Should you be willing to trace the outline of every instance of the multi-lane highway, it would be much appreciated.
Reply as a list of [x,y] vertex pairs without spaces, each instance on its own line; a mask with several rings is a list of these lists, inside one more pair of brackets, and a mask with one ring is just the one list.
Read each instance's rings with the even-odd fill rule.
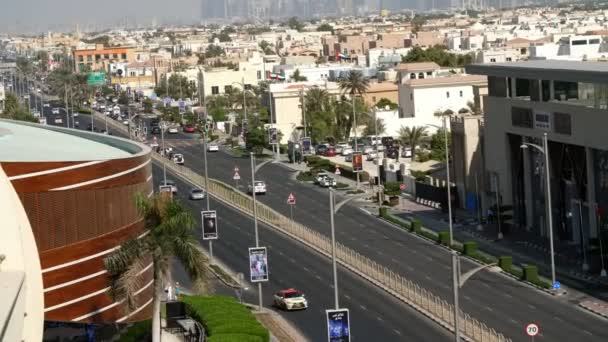
[[[556,341],[566,340],[607,341],[608,337],[607,321],[578,308],[570,296],[553,297],[500,274],[483,271],[470,280],[461,291],[461,308],[484,323],[516,341],[526,338],[524,327],[528,322],[537,322],[542,328],[542,335],[537,340]],[[353,205],[345,205],[336,217],[337,238],[340,242],[353,249],[396,271],[448,301],[452,302],[451,275],[451,259],[447,251],[401,231]],[[268,164],[259,171],[256,179],[266,181],[268,194],[257,198],[261,201],[288,216],[289,210],[286,200],[289,193],[294,193],[297,199],[294,219],[329,236],[328,191],[310,185],[297,182],[294,178],[295,173],[281,165]],[[240,170],[241,184],[246,184],[250,178],[250,162],[248,158],[234,157],[224,152],[208,154],[210,176],[233,185],[232,170],[236,165]],[[200,142],[181,134],[165,136],[167,142],[186,156],[186,166],[202,173],[202,148]],[[466,260],[463,264],[463,272],[475,266]]]
[[[260,223],[260,244],[268,247],[270,279],[263,287],[264,305],[272,309],[272,294],[278,290],[290,287],[295,287],[306,293],[310,308],[302,311],[292,312],[277,311],[291,322],[311,341],[321,341],[326,339],[325,310],[333,308],[333,297],[331,264],[328,259]],[[346,270],[339,268],[340,305],[350,309],[353,341],[446,341],[450,339],[448,331],[374,286]],[[248,275],[248,248],[254,246],[253,222],[250,217],[215,200],[211,200],[211,209],[217,210],[220,239],[214,243],[214,256],[235,271]],[[200,226],[200,211],[204,206],[204,201],[192,201],[188,199],[187,191],[191,186],[169,172],[168,177],[176,181],[179,191],[177,197],[192,211]],[[173,279],[186,287],[192,286],[190,281],[179,267],[174,272]],[[244,292],[244,301],[257,303],[257,291],[250,285],[251,290]],[[156,185],[162,178],[162,169],[156,164],[153,168],[153,175]],[[82,115],[80,129],[86,128],[91,119],[88,115]],[[200,230],[195,233],[205,249],[208,243],[203,243]],[[102,124],[96,120],[96,125]]]

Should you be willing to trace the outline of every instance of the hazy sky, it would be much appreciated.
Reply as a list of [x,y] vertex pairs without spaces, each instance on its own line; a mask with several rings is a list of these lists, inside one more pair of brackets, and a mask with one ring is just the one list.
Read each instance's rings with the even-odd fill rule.
[[199,22],[201,15],[201,0],[103,0],[99,1],[87,0],[0,0],[0,33],[28,32],[28,33],[48,31],[72,30],[78,23],[84,31],[87,27],[92,29],[111,26],[122,26],[126,22],[150,25],[154,17],[159,24],[166,22]]

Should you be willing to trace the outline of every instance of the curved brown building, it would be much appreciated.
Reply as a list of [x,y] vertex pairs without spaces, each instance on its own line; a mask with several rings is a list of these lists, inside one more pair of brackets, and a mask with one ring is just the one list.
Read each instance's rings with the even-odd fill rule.
[[119,322],[144,319],[151,317],[153,292],[151,263],[141,274],[142,282],[137,297],[138,309],[127,315],[121,302],[114,302],[108,294],[109,286],[108,275],[103,264],[103,258],[119,247],[123,241],[146,233],[142,219],[138,214],[134,204],[134,195],[139,192],[150,196],[153,190],[152,183],[150,149],[144,145],[124,139],[93,133],[12,121],[0,120],[0,163],[19,196],[31,224],[40,257],[43,279],[45,320],[87,322]]

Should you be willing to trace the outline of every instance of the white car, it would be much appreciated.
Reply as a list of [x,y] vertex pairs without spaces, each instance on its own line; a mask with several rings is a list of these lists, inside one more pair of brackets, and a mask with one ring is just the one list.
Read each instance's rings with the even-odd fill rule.
[[99,111],[105,111],[106,107],[105,105],[101,104],[98,106]]
[[184,164],[185,160],[182,154],[176,153],[177,154],[173,154],[172,159],[175,164],[182,165]]
[[354,151],[352,147],[348,146],[349,147],[344,147],[342,150],[341,155],[343,156],[347,156],[353,153]]
[[51,114],[58,114],[60,113],[60,109],[58,108],[52,108],[51,112],[53,113]]
[[322,187],[335,187],[337,184],[336,180],[334,178],[327,176],[325,176],[320,180],[319,185]]
[[219,146],[216,144],[212,143],[207,146],[207,151],[210,152],[218,152],[219,150]]
[[125,125],[129,125],[129,120],[123,120],[122,124],[123,123]]
[[192,200],[201,200],[205,198],[205,191],[199,188],[192,188],[190,192],[189,199]]
[[371,152],[366,154],[366,160],[368,161],[372,161],[374,160],[378,157],[378,153],[377,153],[374,151]]
[[50,104],[48,103],[44,103],[43,106],[45,108],[50,108]]
[[62,124],[63,122],[62,118],[61,117],[57,117],[54,119],[54,123],[58,124]]
[[253,186],[250,184],[248,186],[248,193],[253,194],[254,190],[256,195],[259,194],[266,194],[266,185],[264,181],[255,181],[255,187],[251,187]]
[[161,182],[160,186],[170,186],[171,188],[171,192],[173,193],[177,193],[178,191],[177,187],[174,181],[172,180],[167,179],[166,182]]
[[111,112],[107,110],[105,112],[104,110],[104,115],[107,116],[111,115]]
[[286,310],[294,310],[305,309],[308,307],[308,303],[306,299],[304,294],[297,290],[292,288],[284,290],[278,291],[274,296],[274,305],[279,308]]
[[172,127],[168,129],[168,133],[171,134],[177,134],[178,132],[178,131],[177,127]]
[[72,116],[74,117],[78,117],[79,116],[79,112],[73,112]]
[[322,172],[317,173],[316,178],[315,176],[314,183],[316,184],[320,184],[321,180],[326,177],[329,177],[329,173],[324,171],[320,171]]

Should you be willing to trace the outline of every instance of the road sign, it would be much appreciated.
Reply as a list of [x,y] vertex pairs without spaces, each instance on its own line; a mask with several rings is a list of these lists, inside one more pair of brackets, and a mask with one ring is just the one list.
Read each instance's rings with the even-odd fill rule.
[[553,289],[555,290],[559,290],[561,287],[561,285],[559,281],[555,281],[553,284]]
[[292,194],[294,193],[290,193],[288,197],[287,202],[290,205],[295,205],[296,203],[296,199],[294,195]]
[[538,325],[534,323],[531,323],[526,326],[526,334],[531,337],[533,337],[537,335],[540,331],[540,329]]
[[239,171],[235,171],[233,178],[233,180],[240,180],[240,178],[241,178],[239,173],[237,172]]
[[336,166],[335,173],[336,175],[340,175],[341,173],[341,172],[338,166]]
[[105,79],[106,75],[105,72],[92,72],[88,74],[87,80],[87,84],[92,86],[97,85],[105,84]]
[[405,190],[406,187],[405,184],[401,183],[399,187],[401,191]]
[[349,309],[338,309],[336,310],[326,310],[326,314],[328,335],[328,342],[350,342],[350,326]]

